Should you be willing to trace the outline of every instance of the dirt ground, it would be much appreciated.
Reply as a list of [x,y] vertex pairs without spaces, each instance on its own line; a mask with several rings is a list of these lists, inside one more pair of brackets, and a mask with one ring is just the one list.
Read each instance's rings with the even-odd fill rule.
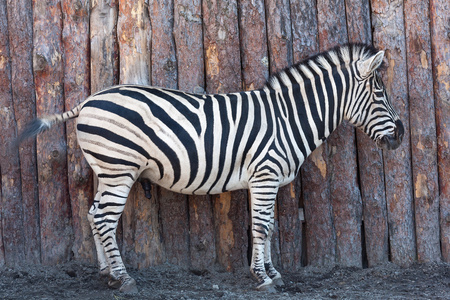
[[278,289],[278,293],[261,292],[254,290],[255,284],[248,270],[234,273],[215,271],[199,272],[168,265],[154,267],[144,270],[129,270],[131,275],[136,279],[140,293],[133,295],[124,295],[107,287],[106,278],[99,277],[96,266],[71,262],[66,264],[54,267],[34,266],[30,267],[0,268],[0,299],[106,299],[110,300],[133,299],[384,299],[450,299],[450,264],[433,264],[415,265],[409,268],[401,268],[392,264],[367,269],[345,268],[336,267],[328,270],[306,267],[297,272],[282,272],[285,286]]

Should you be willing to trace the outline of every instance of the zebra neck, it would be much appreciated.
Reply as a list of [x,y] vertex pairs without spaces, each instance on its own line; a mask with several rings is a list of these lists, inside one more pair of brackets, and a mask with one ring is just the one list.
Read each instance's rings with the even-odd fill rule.
[[[308,79],[301,78],[303,81],[295,81],[290,78],[289,84],[279,84],[278,88],[265,88],[266,93],[269,93],[274,107],[274,115],[278,119],[277,124],[281,132],[293,142],[293,153],[299,157],[297,168],[303,163],[304,159],[325,141],[334,130],[342,123],[343,117],[343,110],[342,106],[344,93],[342,88],[330,83],[332,81],[326,78]],[[271,82],[272,87],[275,83]]]

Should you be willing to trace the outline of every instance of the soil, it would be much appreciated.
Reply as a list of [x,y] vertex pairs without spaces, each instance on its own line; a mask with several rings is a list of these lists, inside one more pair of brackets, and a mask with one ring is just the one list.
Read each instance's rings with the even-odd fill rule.
[[402,268],[390,263],[385,265],[366,269],[336,267],[329,269],[306,267],[297,272],[282,272],[285,284],[274,293],[262,292],[254,290],[256,284],[248,270],[232,273],[213,270],[201,272],[168,265],[157,266],[144,270],[129,270],[130,275],[136,279],[140,293],[133,295],[125,295],[107,286],[107,279],[99,276],[97,268],[93,265],[72,262],[54,267],[35,266],[8,268],[0,267],[0,299],[106,299],[110,300],[137,299],[331,299],[450,299],[450,264],[439,263],[414,265],[408,268]]

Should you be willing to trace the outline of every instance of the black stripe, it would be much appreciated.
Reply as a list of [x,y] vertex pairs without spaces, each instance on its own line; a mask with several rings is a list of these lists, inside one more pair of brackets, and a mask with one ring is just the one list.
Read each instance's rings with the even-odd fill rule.
[[[343,86],[341,77],[339,73],[336,72],[331,74],[327,73],[329,76],[325,76],[324,80],[327,91],[328,98],[327,100],[329,105],[328,128],[328,132],[331,133],[335,129],[333,125],[335,120],[338,125],[341,120],[339,105],[341,101],[343,94]],[[334,81],[336,89],[336,96],[334,93],[332,85],[332,81]],[[335,104],[334,99],[335,95],[337,100],[336,115],[335,112]],[[318,137],[323,140],[325,139],[325,135]],[[333,66],[333,69],[337,68]],[[325,129],[325,123],[324,125],[324,131]],[[325,114],[324,117],[325,119]]]
[[207,116],[206,121],[206,125],[204,137],[204,149],[206,164],[203,178],[200,184],[194,192],[202,187],[206,182],[211,174],[213,161],[214,139],[214,125],[215,119],[212,100],[208,95],[203,107],[204,115]]
[[[281,136],[282,131],[285,135],[287,146],[293,155],[295,165],[297,166],[299,163],[299,159],[295,154],[295,150],[291,140],[291,137],[289,133],[288,126],[294,130],[296,126],[293,117],[293,110],[291,104],[292,99],[290,99],[289,90],[290,89],[284,88],[282,89],[283,93],[279,96],[282,98],[275,102],[272,101],[274,109],[274,114],[277,122],[276,126],[281,128],[276,131],[278,140],[282,151],[285,153],[287,153],[286,145],[284,143]],[[275,149],[278,153],[284,159],[287,164],[288,172],[291,170],[290,160],[284,155],[279,152],[278,149]],[[284,122],[287,115],[289,123]],[[280,166],[281,173],[284,174],[285,172]],[[282,112],[283,116],[280,115]],[[292,125],[291,122],[294,122]]]
[[[301,137],[300,129],[296,121],[295,116],[299,114],[297,110],[294,113],[293,103],[295,102],[296,104],[300,103],[301,98],[300,87],[299,83],[296,80],[291,71],[290,70],[287,74],[291,82],[291,86],[292,92],[294,98],[292,100],[289,96],[289,94],[283,95],[284,99],[283,99],[287,109],[288,120],[290,128],[292,132],[296,145],[298,146],[304,157],[306,157],[306,149]],[[295,152],[291,138],[286,129],[285,129],[288,145],[293,155],[295,166],[295,170],[298,170],[300,166],[300,162],[298,157]],[[304,102],[300,105],[304,106]],[[286,160],[288,163],[289,165],[289,160]]]
[[[233,94],[228,94],[227,96],[229,97],[230,101],[229,101],[232,111],[232,117],[233,123],[235,123],[237,119],[237,108],[238,106],[237,95]],[[241,95],[243,94],[245,93],[241,93]]]
[[110,174],[100,173],[102,174],[97,174],[98,178],[116,178],[125,177],[129,177],[134,181],[133,175],[129,173],[115,174]]
[[[308,119],[305,103],[307,102],[310,104],[311,112],[313,119],[314,123],[320,122],[320,120],[316,110],[314,109],[315,105],[315,99],[313,93],[312,94],[311,82],[307,76],[306,77],[300,69],[299,73],[302,78],[304,82],[304,87],[307,99],[303,99],[300,91],[297,93],[296,102],[297,109],[302,130],[306,139],[306,141],[310,150],[314,150],[316,146],[315,145],[314,138],[311,126]],[[305,149],[304,155],[306,158],[306,147]],[[303,142],[300,143],[303,144]]]
[[127,197],[128,196],[123,196],[112,193],[108,191],[106,191],[101,194],[102,197],[107,196],[111,196],[119,198],[123,198],[126,199]]
[[98,209],[103,209],[107,207],[114,207],[123,206],[126,204],[122,203],[116,203],[112,202],[109,202],[105,203],[101,203],[98,205]]
[[220,121],[222,128],[221,133],[221,137],[219,149],[219,163],[217,175],[215,180],[208,190],[208,194],[212,190],[220,179],[221,175],[223,174],[226,155],[227,146],[229,139],[230,127],[227,110],[226,103],[226,99],[221,95],[215,95],[219,109],[219,113]]
[[133,150],[143,155],[146,159],[150,159],[150,156],[146,150],[132,141],[111,131],[101,127],[94,126],[83,124],[77,123],[77,130],[90,134],[99,136],[104,138],[112,142],[128,148]]
[[138,169],[141,167],[137,164],[136,163],[125,160],[112,157],[104,155],[85,149],[83,149],[83,152],[92,156],[97,159],[106,163],[112,164],[125,165],[137,168]]
[[261,93],[261,96],[262,102],[264,106],[264,110],[266,114],[265,119],[260,121],[268,123],[267,124],[267,130],[258,146],[257,151],[256,149],[255,154],[250,162],[251,165],[254,161],[268,144],[273,135],[273,131],[274,131],[276,127],[273,123],[273,119],[272,112],[269,105],[269,101],[267,97],[266,93]]
[[94,220],[96,219],[105,217],[109,215],[120,215],[123,213],[121,212],[113,212],[109,211],[107,212],[106,212],[102,214],[95,214],[94,219]]
[[[264,120],[261,120],[262,115],[261,112],[261,108],[257,97],[254,91],[250,92],[251,97],[249,100],[253,104],[254,108],[253,116],[254,116],[253,124],[251,124],[251,130],[248,138],[246,142],[246,145],[242,154],[242,159],[240,169],[240,176],[242,176],[242,174],[244,167],[245,159],[247,155],[248,152],[253,145],[258,134],[261,128],[261,122]],[[265,94],[265,91],[260,91],[261,95]]]
[[[232,151],[231,166],[229,173],[225,181],[222,191],[224,192],[226,191],[226,187],[230,180],[234,170],[234,166],[237,158],[238,152],[239,147],[243,138],[244,133],[246,129],[246,125],[248,118],[249,113],[248,108],[248,97],[246,93],[241,93],[241,117],[240,117],[237,129]],[[233,105],[232,101],[232,109],[237,110],[237,102]],[[244,160],[244,157],[241,159]]]
[[[117,222],[117,220],[114,220],[105,219],[101,220],[97,222],[93,223],[97,226],[100,225],[104,223],[110,223],[110,224],[112,223],[113,224]],[[97,230],[101,230],[105,225],[106,227],[106,224],[102,226],[103,227],[97,228]]]
[[[330,98],[333,94],[329,89],[329,82],[323,71],[318,71],[323,75],[323,79],[325,86],[323,86],[321,81],[319,77],[320,74],[315,71],[315,70],[311,68],[310,71],[316,74],[313,79],[315,83],[317,95],[319,99],[319,103],[320,107],[316,107],[317,111],[317,119],[315,119],[315,123],[318,133],[319,140],[325,136],[325,102],[331,103]],[[325,99],[325,95],[324,88],[327,92],[328,99]],[[322,116],[322,121],[320,121],[319,114],[319,109]],[[312,102],[309,102],[311,107],[315,107],[315,104],[311,106]],[[312,91],[311,92],[311,96],[314,98]]]

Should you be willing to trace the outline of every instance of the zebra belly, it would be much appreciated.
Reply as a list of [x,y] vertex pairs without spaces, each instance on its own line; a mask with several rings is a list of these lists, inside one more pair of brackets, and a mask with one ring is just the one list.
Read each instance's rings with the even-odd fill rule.
[[[243,189],[248,189],[248,183],[244,180],[238,180],[238,172],[236,172],[236,176],[232,176],[232,177],[225,185],[225,179],[216,181],[216,180],[211,179],[207,181],[203,184],[199,185],[200,180],[194,181],[194,183],[188,186],[181,184],[172,184],[173,180],[173,176],[167,174],[162,179],[157,169],[158,168],[148,168],[143,171],[140,176],[141,178],[145,178],[149,180],[153,183],[166,189],[177,193],[188,194],[202,195],[211,194],[219,194],[223,192],[236,190]],[[186,170],[186,176],[189,172],[189,170]]]

